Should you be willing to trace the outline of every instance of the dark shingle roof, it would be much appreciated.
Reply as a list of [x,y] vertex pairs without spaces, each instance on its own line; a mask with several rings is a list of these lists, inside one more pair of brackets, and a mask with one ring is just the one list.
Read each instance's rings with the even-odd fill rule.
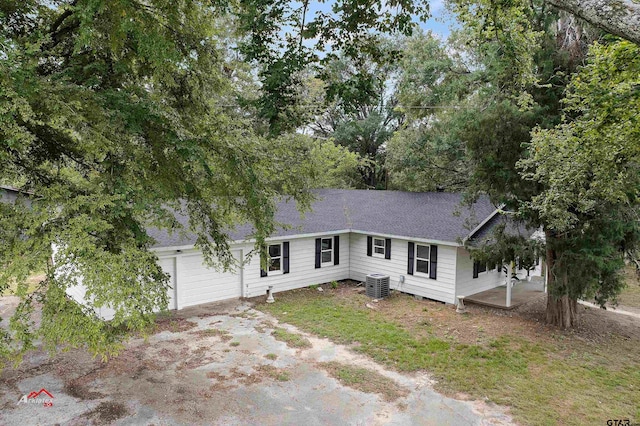
[[508,235],[517,236],[521,236],[525,238],[531,238],[536,229],[527,227],[524,223],[515,220],[511,217],[504,214],[498,213],[490,219],[471,235],[469,239],[470,245],[478,247],[486,243],[490,244],[495,242],[495,237],[493,233],[496,229],[496,227],[503,225],[505,226],[504,232]]
[[[348,230],[449,242],[454,243],[467,236],[474,227],[495,211],[495,207],[489,202],[488,198],[482,197],[470,209],[462,204],[462,194],[441,192],[417,193],[394,191],[320,189],[315,191],[317,199],[312,205],[312,211],[305,214],[304,220],[301,218],[293,201],[279,203],[276,218],[278,222],[292,225],[293,229],[279,229],[273,237]],[[195,241],[194,235],[182,237],[176,233],[172,235],[163,230],[149,229],[151,236],[156,239],[155,248],[193,245]],[[231,239],[238,241],[243,240],[250,236],[252,229],[250,225],[243,225],[230,232]],[[180,216],[176,218],[183,224],[187,224],[187,217]]]
[[33,193],[26,191],[10,186],[4,185],[0,185],[0,202],[7,203],[15,203],[16,200],[21,197],[24,199],[26,205],[31,206],[31,201],[29,197],[33,196]]

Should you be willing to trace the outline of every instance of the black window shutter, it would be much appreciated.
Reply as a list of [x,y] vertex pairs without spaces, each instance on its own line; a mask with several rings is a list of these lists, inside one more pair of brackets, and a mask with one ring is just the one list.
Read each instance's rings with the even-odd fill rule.
[[475,261],[473,263],[473,278],[478,278],[478,276],[479,262]]
[[339,265],[339,246],[340,248],[339,241],[339,236],[334,236],[334,265]]
[[409,275],[413,275],[414,271],[414,254],[415,244],[412,242],[408,242],[408,261],[407,272]]
[[283,242],[283,273],[285,274],[289,273],[290,266],[290,262],[289,253],[290,253],[289,248],[289,242]]
[[367,256],[372,256],[372,250],[373,240],[371,236],[367,236]]
[[[266,270],[264,270],[261,266],[260,271],[260,277],[265,277],[268,275]],[[260,260],[262,263],[262,258],[263,258],[265,253],[267,252],[267,248],[263,248],[261,252]]]
[[438,246],[434,245],[430,245],[430,259],[429,278],[433,279],[437,279],[437,264],[438,250]]
[[391,239],[386,239],[385,242],[385,259],[390,259],[391,257]]
[[321,238],[316,238],[315,243],[315,267],[316,269],[321,267]]

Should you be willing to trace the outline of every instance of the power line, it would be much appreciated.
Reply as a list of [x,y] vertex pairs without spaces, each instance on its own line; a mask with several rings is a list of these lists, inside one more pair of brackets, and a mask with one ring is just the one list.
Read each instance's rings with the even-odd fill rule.
[[[378,108],[382,109],[387,108],[415,109],[451,109],[472,108],[471,106],[455,105],[428,105],[430,106],[412,105],[358,105],[358,107],[374,108]],[[246,105],[234,104],[218,104],[217,107],[232,108],[241,108],[246,107]],[[319,103],[299,105],[295,107],[324,107],[328,105]]]

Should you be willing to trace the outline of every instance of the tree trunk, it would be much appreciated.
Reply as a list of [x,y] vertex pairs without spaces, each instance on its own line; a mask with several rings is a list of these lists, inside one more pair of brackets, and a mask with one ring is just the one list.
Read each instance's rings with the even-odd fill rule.
[[577,300],[569,298],[569,296],[565,295],[558,297],[554,296],[549,292],[547,296],[546,319],[547,323],[563,328],[573,328],[577,323],[578,318],[577,311]]
[[640,45],[640,3],[633,0],[545,0],[550,4],[583,19],[598,28]]
[[547,257],[547,293],[546,322],[555,326],[562,328],[571,328],[577,325],[578,316],[577,305],[577,299],[570,297],[568,293],[569,286],[568,279],[568,274],[564,266],[558,263],[556,253],[551,247],[551,243],[554,236],[550,232],[546,231]]

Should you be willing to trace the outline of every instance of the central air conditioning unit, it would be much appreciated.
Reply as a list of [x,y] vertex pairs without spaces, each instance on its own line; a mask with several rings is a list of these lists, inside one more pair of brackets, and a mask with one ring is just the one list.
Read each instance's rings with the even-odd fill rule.
[[374,273],[366,276],[366,295],[370,297],[378,299],[390,296],[389,295],[390,287],[390,277],[386,275]]

